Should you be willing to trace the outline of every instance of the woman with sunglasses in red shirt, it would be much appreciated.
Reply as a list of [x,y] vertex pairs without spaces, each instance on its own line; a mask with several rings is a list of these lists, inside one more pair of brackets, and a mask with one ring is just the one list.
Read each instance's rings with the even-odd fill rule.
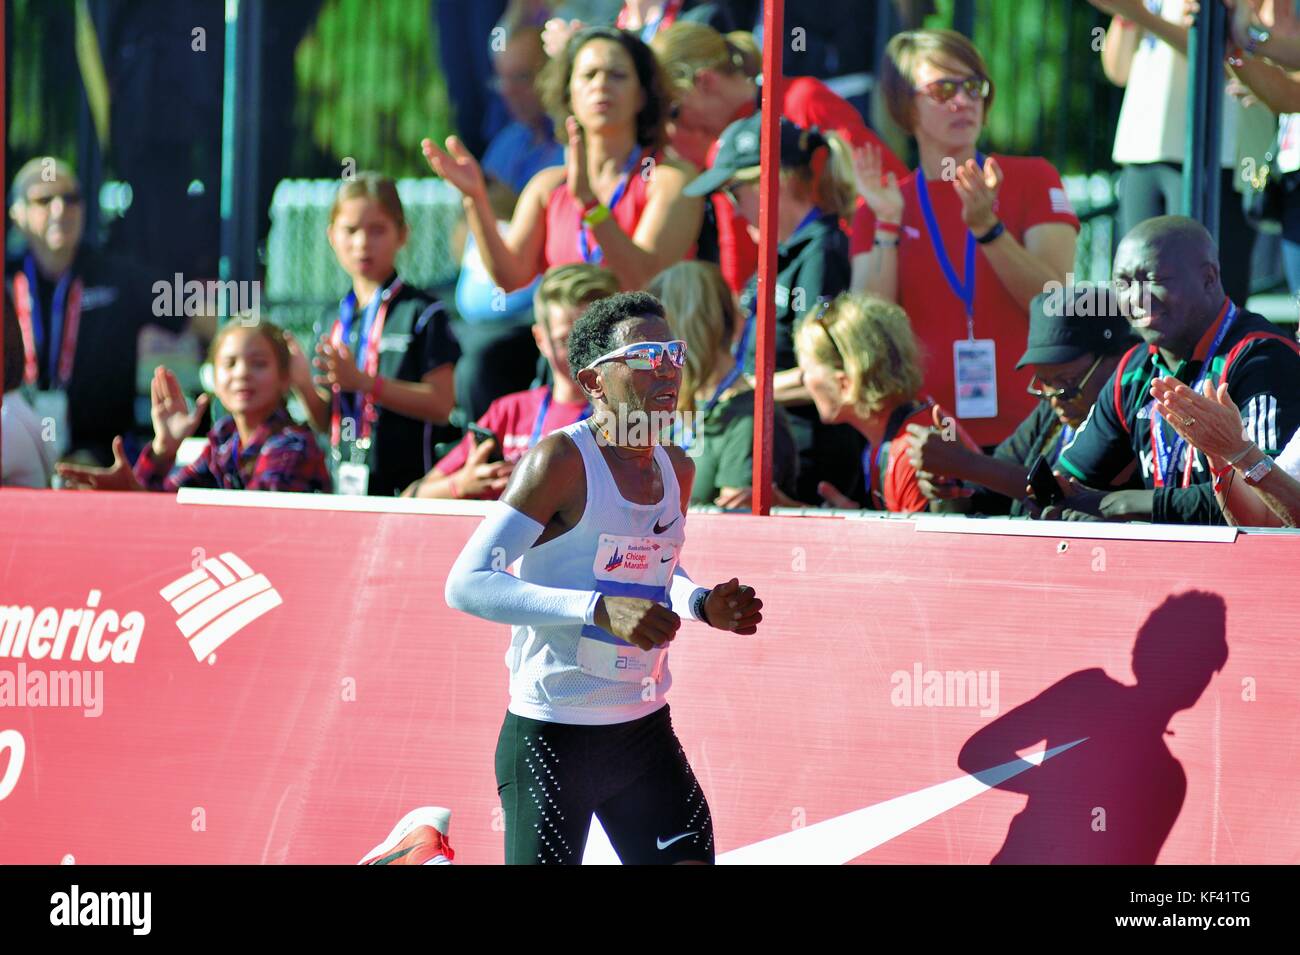
[[978,50],[963,35],[943,29],[901,32],[888,43],[880,81],[891,117],[916,138],[921,167],[901,181],[883,173],[880,155],[869,146],[854,152],[858,186],[867,203],[854,217],[851,288],[873,293],[901,305],[910,317],[925,354],[924,387],[941,405],[954,411],[981,445],[990,446],[1005,438],[1035,406],[1027,392],[1028,373],[1015,368],[1026,338],[1028,303],[1051,282],[1065,283],[1073,267],[1079,225],[1057,171],[1042,157],[986,156],[976,148],[995,95],[989,72]]

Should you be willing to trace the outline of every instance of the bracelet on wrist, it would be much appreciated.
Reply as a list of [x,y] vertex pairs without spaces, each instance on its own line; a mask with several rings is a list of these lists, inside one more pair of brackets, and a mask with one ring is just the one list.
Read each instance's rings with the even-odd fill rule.
[[884,233],[896,235],[900,233],[901,229],[901,224],[897,222],[877,221],[875,229],[877,233]]
[[371,396],[378,401],[382,398],[383,386],[383,379],[381,375],[376,375],[373,380],[373,385],[370,392]]
[[1005,225],[999,220],[992,228],[982,235],[976,237],[977,244],[987,244],[991,243],[1000,237],[1005,231]]
[[585,225],[590,228],[595,228],[611,217],[611,210],[606,206],[597,202],[591,210],[583,213],[582,220]]
[[1229,467],[1234,467],[1248,456],[1254,450],[1258,450],[1254,442],[1248,442],[1246,446],[1237,454],[1230,458],[1226,459]]
[[900,247],[900,240],[896,237],[892,238],[876,237],[874,241],[874,246],[879,247],[896,249]]
[[449,475],[449,481],[453,496],[454,499],[462,499],[463,494],[455,474]]

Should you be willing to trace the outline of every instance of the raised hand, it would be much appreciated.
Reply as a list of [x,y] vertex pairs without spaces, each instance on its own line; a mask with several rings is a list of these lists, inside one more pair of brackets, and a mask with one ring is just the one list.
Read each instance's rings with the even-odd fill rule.
[[286,335],[286,340],[290,357],[290,381],[294,389],[300,392],[306,392],[312,390],[314,384],[310,361],[299,345],[294,335]]
[[985,234],[997,224],[998,218],[995,209],[997,197],[1003,178],[1000,166],[993,157],[987,157],[983,169],[972,159],[956,169],[955,188],[962,203],[962,218],[968,229],[977,236]]
[[139,491],[145,489],[135,476],[130,463],[126,458],[122,436],[117,436],[113,443],[114,464],[108,468],[62,463],[56,465],[57,472],[63,480],[65,488],[77,490],[94,490]]
[[853,163],[857,189],[880,222],[896,224],[901,223],[906,203],[893,172],[883,175],[883,161],[881,147],[867,143],[853,150]]
[[422,150],[432,170],[456,188],[465,196],[472,199],[485,199],[487,194],[486,181],[480,165],[460,140],[453,135],[445,139],[446,151],[442,150],[430,139],[426,138],[421,141]]
[[712,588],[704,604],[705,615],[710,626],[744,635],[754,634],[762,618],[762,601],[757,598],[754,588],[741,584],[735,577]]
[[1216,386],[1207,379],[1199,393],[1175,378],[1157,378],[1152,380],[1150,392],[1156,403],[1156,408],[1173,429],[1190,444],[1210,457],[1212,465],[1220,467],[1244,451],[1250,443],[1243,433],[1244,425],[1238,408],[1229,395],[1226,382]]
[[576,201],[585,206],[597,198],[590,184],[588,173],[587,156],[584,132],[575,117],[569,116],[566,120],[566,129],[568,137],[568,144],[566,164],[566,180],[570,192]]
[[154,430],[153,451],[160,459],[174,457],[182,442],[194,434],[209,404],[209,398],[207,394],[200,395],[191,412],[176,375],[164,366],[157,366],[151,382],[151,416]]
[[344,344],[334,345],[326,339],[317,344],[317,357],[314,363],[322,372],[315,380],[317,384],[330,388],[337,386],[341,391],[369,393],[374,387],[374,380],[371,376],[359,369],[349,348]]

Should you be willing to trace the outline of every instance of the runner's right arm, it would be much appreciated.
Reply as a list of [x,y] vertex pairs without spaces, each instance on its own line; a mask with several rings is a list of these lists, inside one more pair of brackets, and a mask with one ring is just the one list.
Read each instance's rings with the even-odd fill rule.
[[537,541],[554,539],[577,524],[586,505],[585,471],[581,453],[567,436],[557,433],[548,436],[520,461],[501,500],[495,503],[453,565],[445,586],[445,600],[452,608],[497,622],[518,625],[594,624],[637,647],[647,650],[671,641],[681,623],[677,614],[652,601],[639,598],[602,596],[598,591],[558,588],[529,583],[506,570]]

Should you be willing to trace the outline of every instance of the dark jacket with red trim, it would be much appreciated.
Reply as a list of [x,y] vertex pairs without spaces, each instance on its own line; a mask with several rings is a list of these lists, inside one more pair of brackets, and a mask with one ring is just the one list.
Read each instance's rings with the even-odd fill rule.
[[[1185,524],[1223,524],[1222,513],[1214,498],[1209,468],[1202,454],[1186,447],[1177,455],[1177,466],[1162,482],[1154,463],[1150,387],[1152,377],[1173,375],[1189,385],[1199,376],[1204,360],[1191,358],[1170,370],[1156,348],[1142,344],[1126,353],[1072,443],[1060,454],[1059,467],[1089,486],[1106,487],[1136,457],[1146,488],[1155,489],[1152,516],[1154,522]],[[1240,408],[1247,434],[1264,452],[1275,456],[1300,426],[1300,345],[1262,317],[1242,309],[1210,364],[1210,378],[1216,385],[1226,379],[1230,396]],[[1176,432],[1162,421],[1164,442],[1171,448],[1179,441]]]

